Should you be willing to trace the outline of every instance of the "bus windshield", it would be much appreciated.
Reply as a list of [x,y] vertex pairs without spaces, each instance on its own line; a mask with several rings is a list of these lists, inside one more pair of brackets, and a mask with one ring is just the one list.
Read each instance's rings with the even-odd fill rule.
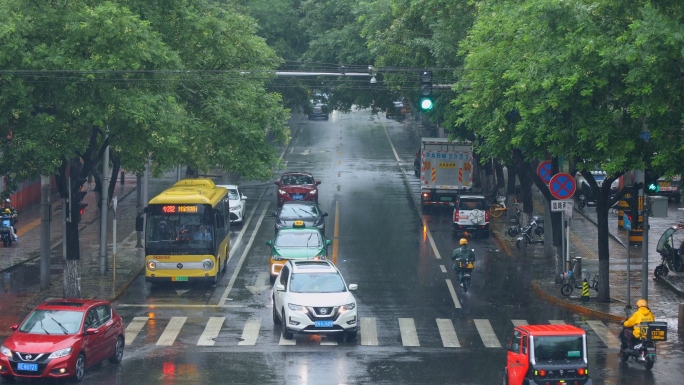
[[173,205],[150,205],[148,209],[146,239],[146,246],[148,253],[155,254],[213,254],[215,234],[211,207],[203,205],[193,205],[193,207],[186,205],[177,205],[172,209]]

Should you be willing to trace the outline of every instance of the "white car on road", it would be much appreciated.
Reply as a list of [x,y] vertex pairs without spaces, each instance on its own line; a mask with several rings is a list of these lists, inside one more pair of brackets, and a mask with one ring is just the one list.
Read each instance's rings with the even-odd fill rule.
[[281,270],[273,287],[273,321],[275,325],[282,325],[282,338],[287,339],[292,339],[294,334],[335,334],[347,341],[355,341],[358,330],[358,320],[356,300],[351,291],[358,289],[356,284],[347,285],[335,265],[327,260],[289,260]]
[[243,222],[244,215],[247,197],[241,194],[237,185],[218,185],[219,187],[223,187],[228,189],[229,198],[230,214],[230,222],[241,223]]

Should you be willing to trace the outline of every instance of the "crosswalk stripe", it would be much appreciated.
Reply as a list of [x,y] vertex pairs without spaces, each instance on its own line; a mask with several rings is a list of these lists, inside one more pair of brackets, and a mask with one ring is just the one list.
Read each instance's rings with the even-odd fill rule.
[[420,346],[415,325],[414,318],[399,318],[399,324],[402,342],[403,346]]
[[515,327],[520,326],[529,325],[527,321],[525,320],[511,320],[513,324]]
[[237,345],[255,345],[257,340],[260,329],[261,323],[261,318],[250,318],[246,323],[243,329],[242,340]]
[[211,317],[208,322],[203,332],[198,341],[197,346],[213,346],[215,343],[215,339],[218,335],[220,331],[225,320],[225,317]]
[[339,344],[336,341],[332,340],[321,340],[320,345],[325,346],[336,346]]
[[446,283],[447,285],[453,301],[456,308],[461,308],[461,305],[456,293],[454,289],[454,287],[450,279],[446,279]]
[[502,347],[496,336],[490,323],[487,319],[473,319],[476,327],[485,346],[485,347],[498,348]]
[[288,340],[283,338],[282,334],[281,334],[279,342],[279,345],[284,346],[292,346],[296,345],[296,339],[293,338],[293,339]]
[[169,323],[164,330],[164,331],[155,345],[164,346],[171,346],[174,342],[182,327],[186,321],[188,317],[172,317]]
[[133,342],[139,333],[146,324],[149,318],[150,317],[135,317],[129,324],[126,328],[125,333],[125,342],[128,346]]
[[377,328],[376,323],[376,319],[372,317],[365,317],[360,319],[360,335],[361,345],[366,346],[378,346]]
[[587,324],[592,328],[597,335],[609,348],[618,349],[620,348],[620,343],[618,338],[613,335],[603,322],[595,320],[586,320]]
[[457,335],[452,322],[450,319],[436,319],[437,324],[442,341],[444,347],[460,347],[460,344],[458,340]]
[[565,324],[565,321],[561,320],[549,320],[549,323],[552,324],[558,325]]

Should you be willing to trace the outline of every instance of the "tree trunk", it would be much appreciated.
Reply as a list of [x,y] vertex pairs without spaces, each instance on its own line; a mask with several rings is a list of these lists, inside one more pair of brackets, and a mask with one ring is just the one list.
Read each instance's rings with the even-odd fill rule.
[[596,202],[598,246],[599,272],[599,282],[601,282],[598,288],[598,302],[606,303],[610,302],[609,262],[609,233],[608,218],[610,194],[610,186],[613,180],[605,179]]
[[81,298],[80,278],[79,265],[79,260],[67,259],[65,264],[64,275],[64,298]]

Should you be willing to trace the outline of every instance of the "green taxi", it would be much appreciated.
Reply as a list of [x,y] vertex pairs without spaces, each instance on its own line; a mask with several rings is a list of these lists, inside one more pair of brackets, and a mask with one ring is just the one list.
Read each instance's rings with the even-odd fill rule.
[[273,283],[288,259],[327,259],[327,248],[332,242],[322,236],[319,229],[315,227],[305,227],[304,221],[295,221],[291,228],[282,228],[278,230],[275,239],[266,242],[271,248],[269,264],[271,281]]

